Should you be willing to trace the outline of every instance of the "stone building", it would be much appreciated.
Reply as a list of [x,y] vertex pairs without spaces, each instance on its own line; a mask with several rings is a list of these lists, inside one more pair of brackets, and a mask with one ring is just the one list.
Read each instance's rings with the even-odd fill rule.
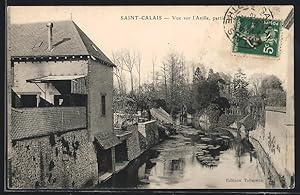
[[80,188],[94,185],[103,174],[114,171],[115,165],[115,146],[122,143],[114,133],[113,126],[112,96],[113,82],[113,67],[115,66],[73,21],[60,21],[51,23],[9,24],[8,29],[8,46],[7,83],[8,95],[7,100],[8,126],[8,184],[10,189],[53,188]]

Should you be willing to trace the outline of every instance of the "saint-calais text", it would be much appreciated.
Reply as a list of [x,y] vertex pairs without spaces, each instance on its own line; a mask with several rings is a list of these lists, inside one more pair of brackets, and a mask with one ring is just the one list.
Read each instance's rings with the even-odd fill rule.
[[264,182],[263,179],[256,179],[246,178],[242,179],[236,178],[227,178],[226,181],[227,182],[239,183],[244,182],[248,183],[252,182],[250,183],[260,182]]
[[135,16],[131,15],[133,16],[121,16],[121,18],[119,19],[124,20],[161,20],[164,18],[161,16]]

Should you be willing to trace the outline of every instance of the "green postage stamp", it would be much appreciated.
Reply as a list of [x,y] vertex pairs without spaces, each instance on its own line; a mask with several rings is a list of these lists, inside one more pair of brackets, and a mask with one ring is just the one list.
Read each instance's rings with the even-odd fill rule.
[[233,52],[236,53],[252,54],[265,56],[278,57],[279,51],[279,45],[281,25],[281,20],[271,20],[255,18],[243,17],[237,17],[235,28],[235,33],[233,41]]

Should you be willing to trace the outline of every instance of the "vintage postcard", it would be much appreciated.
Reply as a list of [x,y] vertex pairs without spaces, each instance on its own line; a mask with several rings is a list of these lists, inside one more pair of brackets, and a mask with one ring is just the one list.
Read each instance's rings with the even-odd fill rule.
[[62,190],[151,189],[293,189],[295,185],[294,116],[294,7],[289,5],[282,6],[226,6],[217,6],[12,6],[7,8],[7,91],[6,170],[6,191],[58,189]]

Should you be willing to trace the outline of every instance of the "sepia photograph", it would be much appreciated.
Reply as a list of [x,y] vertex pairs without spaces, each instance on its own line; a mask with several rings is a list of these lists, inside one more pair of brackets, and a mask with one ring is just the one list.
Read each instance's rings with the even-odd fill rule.
[[5,185],[6,191],[43,190],[90,190],[95,191],[115,189],[295,189],[295,134],[294,105],[294,7],[290,5],[260,5],[244,6],[236,5],[208,6],[193,6],[7,6],[6,89],[6,152]]

